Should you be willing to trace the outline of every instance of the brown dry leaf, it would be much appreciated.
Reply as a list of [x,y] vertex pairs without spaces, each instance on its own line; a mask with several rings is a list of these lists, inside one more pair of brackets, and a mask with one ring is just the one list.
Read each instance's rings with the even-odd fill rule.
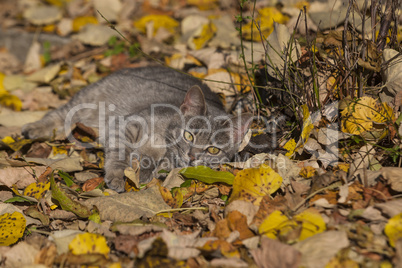
[[327,200],[329,204],[336,205],[338,202],[338,195],[336,191],[332,191],[326,190],[316,195],[309,200],[309,204],[313,204],[316,201],[322,198],[326,199]]
[[393,190],[398,192],[402,192],[402,168],[394,167],[384,167],[380,170],[381,174]]
[[294,245],[293,247],[302,253],[301,267],[302,266],[314,268],[320,268],[325,266],[336,253],[340,250],[349,246],[349,241],[347,235],[345,231],[328,231],[318,234],[317,234]]
[[233,231],[238,231],[240,235],[238,239],[243,240],[254,236],[253,232],[248,228],[246,216],[237,211],[233,211],[228,214],[226,218],[228,222],[228,227]]
[[37,255],[39,252],[39,250],[36,245],[31,245],[24,241],[23,241],[12,247],[9,251],[2,255],[5,260],[4,267],[21,267],[31,265],[35,263],[35,259]]
[[85,201],[84,204],[91,208],[94,204],[99,209],[102,220],[109,220],[114,221],[129,222],[144,216],[150,217],[155,215],[158,212],[162,210],[169,210],[170,208],[163,200],[157,186],[152,187],[142,191],[125,193],[117,195],[94,198]]
[[215,228],[211,234],[211,236],[217,237],[220,239],[227,239],[230,235],[232,231],[229,227],[228,225],[228,221],[227,219],[223,219],[216,223],[216,225]]
[[289,245],[284,244],[279,241],[268,238],[264,236],[261,239],[261,244],[260,248],[250,251],[258,267],[269,268],[269,267],[286,268],[296,268],[300,266],[301,258],[301,253]]
[[166,204],[167,204],[171,207],[174,208],[178,207],[177,206],[176,200],[173,197],[172,193],[166,188],[158,184],[160,193]]
[[95,189],[101,184],[104,182],[104,179],[100,177],[96,177],[98,178],[93,178],[86,181],[82,187],[82,189],[84,192],[88,192]]
[[6,186],[10,188],[14,185],[19,189],[24,188],[31,184],[36,182],[35,174],[41,174],[46,171],[46,166],[35,166],[27,168],[23,167],[12,167],[0,169],[0,184]]
[[[233,211],[237,211],[246,216],[247,220],[247,224],[251,223],[259,208],[251,203],[246,201],[240,200],[235,200],[227,205],[225,209],[225,215],[227,215],[231,212]],[[262,206],[261,204],[260,207]]]

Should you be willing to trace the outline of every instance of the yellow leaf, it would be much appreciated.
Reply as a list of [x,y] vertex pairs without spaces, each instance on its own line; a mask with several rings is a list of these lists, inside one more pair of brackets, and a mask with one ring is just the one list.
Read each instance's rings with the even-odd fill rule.
[[266,164],[262,164],[259,168],[251,168],[242,170],[238,172],[234,180],[233,185],[233,190],[229,202],[236,200],[243,200],[251,202],[256,205],[259,205],[261,201],[264,196],[269,195],[277,191],[280,187],[282,183],[282,177]]
[[334,167],[334,170],[339,170],[337,169],[342,170],[344,170],[342,171],[348,172],[350,167],[350,164],[346,163],[339,163],[338,165]]
[[68,155],[68,151],[66,150],[65,146],[53,146],[52,149],[52,153],[55,155],[59,154],[61,155],[65,154],[63,155]]
[[56,6],[61,7],[65,5],[72,0],[46,0],[46,2],[52,5]]
[[22,103],[20,99],[16,96],[12,95],[8,93],[3,93],[5,94],[0,94],[0,105],[2,105],[11,108],[16,111],[20,111],[22,107]]
[[43,26],[42,30],[45,32],[51,33],[52,31],[53,33],[56,27],[54,24],[50,24],[48,25]]
[[303,127],[302,131],[301,138],[303,145],[308,139],[310,134],[314,127],[312,123],[312,122],[309,110],[307,106],[306,105],[302,105],[303,113]]
[[88,254],[102,254],[108,257],[108,253],[111,251],[107,245],[106,238],[100,235],[89,233],[82,233],[84,234],[79,234],[70,242],[69,247],[70,251],[75,255]]
[[263,234],[272,239],[276,239],[280,236],[285,237],[290,232],[294,230],[301,229],[300,234],[296,241],[301,241],[316,234],[320,233],[326,230],[326,225],[320,214],[317,210],[312,208],[305,211],[297,215],[290,219],[281,212],[277,210],[273,212],[263,221],[259,227],[259,233]]
[[193,49],[197,50],[203,48],[208,42],[215,34],[217,30],[216,26],[211,22],[204,25],[203,26],[201,30],[197,33],[195,37],[189,39],[189,46]]
[[41,182],[35,182],[37,183],[32,183],[26,187],[24,191],[24,195],[27,196],[32,197],[38,200],[42,199],[45,195],[46,191],[48,191],[50,188],[50,182],[45,182],[47,183]]
[[285,24],[289,19],[289,18],[281,13],[277,8],[273,7],[267,7],[259,10],[256,18],[255,19],[256,24],[252,21],[243,26],[242,30],[242,34],[245,39],[250,40],[257,41],[261,41],[261,34],[265,40],[273,31],[274,22],[281,24]]
[[400,213],[389,219],[388,222],[385,227],[384,232],[388,237],[390,245],[393,247],[395,247],[395,242],[400,239],[402,238],[402,213]]
[[15,212],[10,215],[9,213],[6,213],[0,216],[0,246],[8,246],[18,241],[18,239],[22,237],[24,233],[26,226],[26,220],[24,216],[20,213],[19,212]]
[[314,176],[315,174],[316,176],[316,169],[311,166],[308,166],[304,167],[300,170],[299,175],[303,177],[304,178],[309,178]]
[[288,152],[285,156],[292,156],[296,150],[297,151],[298,151],[304,148],[304,144],[308,141],[311,131],[314,129],[314,125],[312,123],[310,112],[307,106],[306,105],[302,105],[301,107],[303,112],[303,121],[302,132],[299,140],[293,149],[293,142],[288,145],[288,148],[284,148],[288,150]]
[[5,74],[0,72],[0,95],[7,93],[9,93],[5,90],[4,85],[3,83],[6,75]]
[[14,151],[18,151],[24,146],[27,144],[33,143],[32,142],[32,140],[28,139],[23,139],[17,138],[19,139],[15,140],[11,137],[9,136],[4,137],[1,141]]
[[300,236],[299,237],[299,241],[301,241],[316,234],[320,233],[326,230],[326,225],[324,221],[319,212],[315,209],[308,209],[293,217],[294,221],[295,220],[302,223],[302,227]]
[[290,226],[287,224],[293,224],[289,220],[287,216],[283,215],[282,211],[277,210],[273,212],[260,224],[259,229],[259,233],[264,235],[272,239],[277,239],[277,235],[280,230],[284,230],[286,228],[288,231]]
[[104,167],[105,161],[104,157],[104,153],[102,152],[97,152],[96,154],[99,159],[99,168],[103,169]]
[[2,141],[3,143],[8,144],[14,143],[15,141],[11,136],[7,136],[3,138]]
[[152,22],[154,23],[153,27],[154,31],[153,34],[155,34],[159,28],[163,27],[172,33],[176,33],[175,32],[177,26],[178,28],[179,24],[177,21],[170,17],[166,15],[147,15],[138,20],[134,22],[134,26],[139,30],[144,33],[146,33],[146,28],[147,24]]
[[287,157],[291,157],[293,155],[296,148],[296,143],[294,139],[291,139],[282,147],[287,150],[287,153],[285,154]]
[[308,11],[310,4],[309,2],[305,1],[299,1],[301,2],[297,2],[294,6],[297,8],[302,10],[305,6],[307,11]]
[[74,18],[72,25],[72,28],[74,32],[77,32],[81,30],[81,28],[88,24],[98,24],[98,21],[96,17],[92,16],[80,16],[82,17],[78,17]]
[[342,120],[342,131],[355,135],[360,135],[368,139],[382,139],[388,132],[387,125],[395,121],[395,116],[391,107],[386,103],[379,103],[373,98],[365,96],[349,103],[347,107],[341,112]]
[[214,9],[218,7],[218,0],[187,0],[187,4],[190,5],[196,6],[201,10],[210,10]]

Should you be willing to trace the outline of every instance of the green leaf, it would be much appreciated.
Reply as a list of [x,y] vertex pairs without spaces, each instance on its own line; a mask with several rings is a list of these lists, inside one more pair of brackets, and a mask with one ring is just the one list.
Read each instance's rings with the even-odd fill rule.
[[13,197],[4,201],[4,203],[22,202],[28,202],[33,204],[35,202],[32,202],[32,201],[25,198],[21,196],[17,196]]
[[71,176],[67,173],[63,171],[59,170],[58,173],[58,174],[64,181],[68,187],[72,187],[70,186],[74,185],[73,177]]
[[187,187],[191,186],[191,180],[186,180],[180,185],[180,189],[182,187]]
[[156,173],[161,174],[168,174],[170,171],[163,169],[160,170]]
[[53,199],[57,200],[62,209],[68,211],[72,212],[78,216],[82,218],[88,218],[91,214],[90,210],[85,206],[78,202],[73,200],[56,184],[53,174],[52,173],[50,180],[51,185],[52,197]]
[[190,179],[195,179],[205,183],[210,184],[214,183],[221,182],[225,183],[229,185],[232,185],[235,177],[232,173],[224,171],[216,171],[208,167],[204,166],[199,166],[195,167],[189,167],[185,168],[180,171],[180,174]]

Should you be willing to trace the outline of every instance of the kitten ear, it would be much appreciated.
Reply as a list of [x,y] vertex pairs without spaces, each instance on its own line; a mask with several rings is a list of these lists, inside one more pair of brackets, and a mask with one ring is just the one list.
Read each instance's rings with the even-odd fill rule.
[[231,120],[233,124],[233,139],[235,144],[240,144],[242,141],[250,126],[252,122],[254,117],[253,114],[249,113],[245,113],[240,115],[232,117]]
[[181,112],[185,115],[189,115],[193,116],[198,115],[206,115],[207,110],[203,92],[199,86],[195,85],[190,88],[187,93],[181,106],[180,107]]

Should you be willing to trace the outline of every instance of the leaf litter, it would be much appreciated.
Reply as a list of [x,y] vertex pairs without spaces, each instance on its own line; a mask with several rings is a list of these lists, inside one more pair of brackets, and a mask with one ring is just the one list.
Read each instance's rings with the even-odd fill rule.
[[[49,267],[61,265],[86,265],[115,267],[167,265],[177,267],[223,266],[230,267],[321,267],[372,266],[389,267],[401,260],[401,207],[400,149],[401,121],[396,107],[400,106],[400,55],[395,44],[401,41],[400,32],[394,32],[396,18],[390,25],[390,33],[385,34],[365,19],[367,29],[362,36],[363,4],[357,2],[348,16],[348,5],[284,0],[280,6],[264,2],[240,1],[241,8],[226,1],[189,0],[180,2],[148,1],[133,3],[126,1],[64,1],[50,0],[26,5],[5,2],[23,15],[0,13],[1,35],[13,25],[33,38],[26,50],[0,42],[0,52],[10,59],[24,54],[25,67],[20,63],[10,68],[0,62],[0,123],[8,135],[1,136],[0,175],[2,205],[7,206],[1,213],[3,254],[0,259],[7,267],[41,264]],[[229,112],[241,110],[273,117],[274,127],[261,130],[257,121],[249,134],[250,142],[268,133],[280,146],[256,154],[244,151],[248,161],[224,164],[217,168],[193,167],[171,171],[163,185],[155,180],[146,186],[139,184],[137,170],[126,170],[126,175],[133,183],[126,186],[128,193],[118,194],[105,188],[103,180],[103,150],[96,142],[97,132],[78,124],[72,135],[79,141],[92,143],[95,149],[89,150],[79,144],[69,144],[59,137],[46,141],[21,139],[10,129],[41,118],[45,109],[57,107],[81,88],[120,68],[149,65],[154,59],[203,79],[219,95]],[[133,42],[129,44],[121,40],[120,31]],[[384,4],[382,11],[385,15],[392,8]],[[284,113],[286,125],[282,126],[279,119]],[[343,26],[354,27],[356,31],[344,30]],[[299,13],[305,5],[307,14]]]

